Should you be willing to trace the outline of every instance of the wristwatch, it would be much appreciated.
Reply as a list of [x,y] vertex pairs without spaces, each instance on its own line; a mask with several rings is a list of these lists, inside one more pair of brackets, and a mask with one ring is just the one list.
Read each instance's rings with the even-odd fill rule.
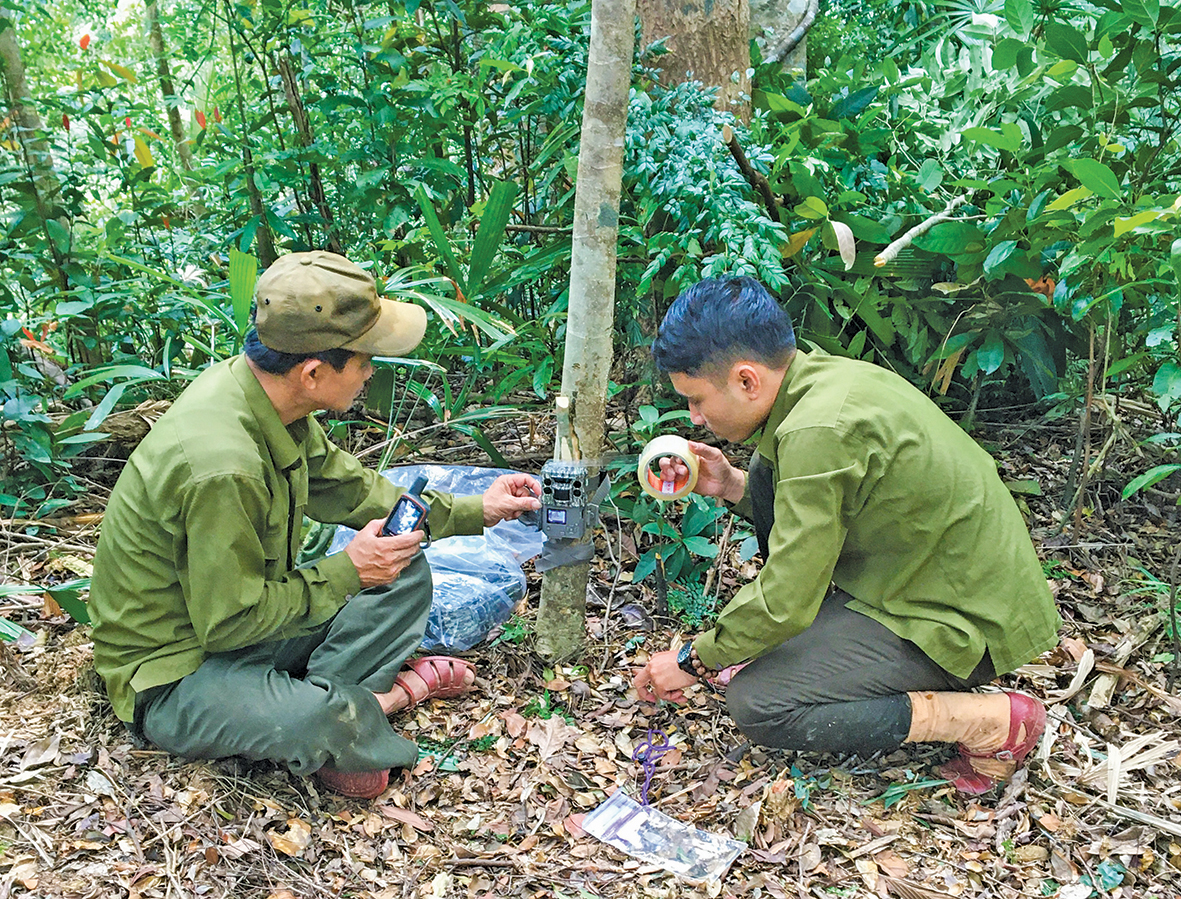
[[700,676],[693,663],[692,653],[693,645],[691,641],[682,645],[677,654],[677,662],[678,666],[681,670],[695,678]]

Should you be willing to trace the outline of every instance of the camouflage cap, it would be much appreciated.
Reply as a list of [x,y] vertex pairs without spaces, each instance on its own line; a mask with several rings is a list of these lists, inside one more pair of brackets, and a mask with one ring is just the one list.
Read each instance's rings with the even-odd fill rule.
[[339,348],[377,356],[398,356],[415,349],[425,333],[426,311],[416,305],[378,298],[373,276],[341,255],[322,251],[290,253],[278,259],[259,278],[255,291],[256,309],[255,324],[261,344],[273,350],[294,354],[316,353]]

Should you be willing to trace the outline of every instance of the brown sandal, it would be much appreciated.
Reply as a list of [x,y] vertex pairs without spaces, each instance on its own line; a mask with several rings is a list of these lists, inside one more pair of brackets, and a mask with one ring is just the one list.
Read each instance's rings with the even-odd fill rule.
[[[472,686],[472,682],[465,682],[467,672],[471,672],[474,683],[475,669],[470,663],[458,658],[445,656],[426,656],[408,661],[396,678],[394,686],[399,687],[407,694],[408,704],[397,711],[406,711],[432,698],[451,698],[468,692]],[[414,680],[405,676],[410,672],[417,676]]]

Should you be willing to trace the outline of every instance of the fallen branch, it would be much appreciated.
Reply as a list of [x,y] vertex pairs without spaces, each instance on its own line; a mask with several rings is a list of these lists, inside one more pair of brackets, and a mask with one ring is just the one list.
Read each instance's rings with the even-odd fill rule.
[[725,125],[722,130],[722,138],[744,177],[751,186],[758,190],[768,210],[771,219],[776,222],[781,222],[779,214],[780,205],[766,177],[755,170],[741,147],[731,126]]
[[918,237],[925,233],[937,224],[951,219],[953,211],[960,205],[967,201],[967,195],[962,195],[949,202],[943,211],[932,216],[910,229],[904,234],[889,244],[874,260],[874,267],[884,267],[896,258],[900,251],[906,248]]

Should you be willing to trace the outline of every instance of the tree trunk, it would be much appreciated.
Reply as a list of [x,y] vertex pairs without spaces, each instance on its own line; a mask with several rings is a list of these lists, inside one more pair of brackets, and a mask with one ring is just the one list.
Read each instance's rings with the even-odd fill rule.
[[[314,139],[308,117],[300,95],[296,75],[286,55],[278,55],[277,66],[284,89],[285,95],[301,146],[306,149],[312,146]],[[327,201],[318,163],[309,160],[309,196],[324,222],[326,237],[326,248],[335,253],[343,255],[344,251],[335,231],[332,210]]]
[[[568,317],[561,393],[571,399],[570,428],[559,432],[557,451],[562,458],[582,458],[594,465],[602,453],[607,383],[611,363],[619,207],[628,99],[634,50],[635,0],[593,0],[588,73],[576,187]],[[579,653],[585,633],[585,608],[589,562],[557,567],[544,573],[535,647],[542,657],[555,662]]]
[[185,133],[178,106],[179,100],[176,93],[164,45],[163,36],[160,24],[157,1],[149,0],[145,8],[151,49],[155,60],[156,70],[175,150],[185,172],[191,172],[194,167],[192,153]]
[[668,53],[651,59],[653,66],[661,71],[660,81],[667,86],[692,80],[720,89],[715,106],[720,110],[731,112],[743,122],[749,121],[750,14],[748,0],[641,0],[639,6],[644,47],[664,37]]
[[265,214],[265,208],[259,187],[255,177],[255,171],[248,130],[249,122],[247,118],[241,78],[238,62],[239,55],[234,36],[234,25],[236,13],[230,3],[226,0],[225,5],[232,69],[235,86],[236,102],[243,130],[242,139],[242,155],[246,186],[251,212],[259,220],[255,236],[257,242],[259,259],[264,270],[278,258],[271,230]]
[[44,125],[35,107],[27,86],[24,66],[16,33],[16,24],[11,10],[0,8],[0,18],[6,20],[0,34],[0,66],[3,70],[7,102],[16,126],[16,133],[29,169],[38,212],[43,222],[50,217],[52,204],[57,193],[59,183],[53,162],[50,145],[44,134]]

